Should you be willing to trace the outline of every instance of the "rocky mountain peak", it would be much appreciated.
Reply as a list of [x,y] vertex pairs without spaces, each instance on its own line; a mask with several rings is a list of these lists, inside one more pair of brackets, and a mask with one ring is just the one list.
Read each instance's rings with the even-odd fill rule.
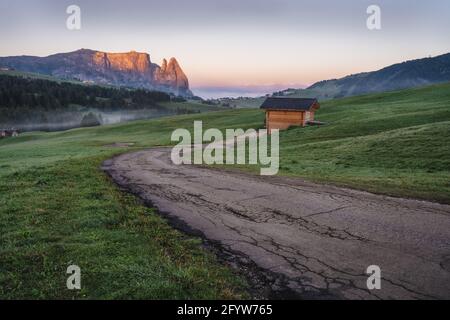
[[171,58],[168,63],[165,58],[160,66],[151,62],[150,55],[147,53],[132,51],[124,53],[113,53],[98,51],[87,49],[81,49],[76,51],[67,53],[61,53],[45,57],[0,57],[0,66],[10,67],[20,71],[40,73],[62,78],[73,78],[94,83],[151,89],[164,91],[185,96],[193,95],[189,89],[189,84],[188,79],[175,58]]
[[167,68],[167,60],[164,58],[161,65],[161,72],[165,72]]
[[155,78],[158,82],[164,86],[175,86],[179,92],[176,93],[183,95],[183,88],[189,88],[189,82],[187,77],[181,68],[177,60],[172,56],[167,64],[167,59],[163,59],[161,67],[155,72]]

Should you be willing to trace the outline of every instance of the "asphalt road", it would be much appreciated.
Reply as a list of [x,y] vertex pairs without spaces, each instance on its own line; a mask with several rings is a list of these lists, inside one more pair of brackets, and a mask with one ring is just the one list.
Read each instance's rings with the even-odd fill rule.
[[[281,177],[265,177],[188,165],[174,166],[169,158],[170,149],[158,148],[149,150],[121,155],[104,163],[103,167],[119,185],[155,206],[174,224],[185,231],[200,235],[226,257],[229,262],[246,274],[253,285],[260,288],[265,296],[322,299],[450,299],[450,206],[421,201],[388,197],[348,189],[310,183],[297,179]],[[368,290],[366,269],[370,265],[378,265],[381,270],[381,289]]]

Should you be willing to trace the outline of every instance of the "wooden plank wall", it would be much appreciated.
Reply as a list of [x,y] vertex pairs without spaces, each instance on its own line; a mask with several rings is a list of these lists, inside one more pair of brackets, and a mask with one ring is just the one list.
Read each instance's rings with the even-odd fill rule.
[[280,130],[286,129],[293,125],[301,126],[305,126],[305,111],[292,111],[270,110],[266,110],[266,125],[268,130],[275,129],[282,129]]

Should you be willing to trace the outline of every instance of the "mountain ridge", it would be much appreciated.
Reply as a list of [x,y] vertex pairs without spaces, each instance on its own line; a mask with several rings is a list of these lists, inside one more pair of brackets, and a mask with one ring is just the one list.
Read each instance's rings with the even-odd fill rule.
[[363,72],[346,76],[341,78],[318,81],[305,89],[287,89],[274,93],[275,96],[287,96],[316,97],[320,99],[329,99],[373,93],[392,91],[422,86],[450,81],[450,52],[439,56],[410,60],[390,65],[378,70],[369,72]]
[[189,86],[189,80],[177,61],[173,56],[168,62],[164,58],[162,67],[152,62],[148,53],[132,51],[123,53],[116,53],[85,49],[80,49],[75,51],[64,53],[58,53],[43,57],[25,55],[21,56],[0,57],[0,67],[13,69],[18,71],[39,73],[65,79],[77,79],[84,82],[91,82],[97,84],[101,84],[157,90],[183,96],[192,96]]

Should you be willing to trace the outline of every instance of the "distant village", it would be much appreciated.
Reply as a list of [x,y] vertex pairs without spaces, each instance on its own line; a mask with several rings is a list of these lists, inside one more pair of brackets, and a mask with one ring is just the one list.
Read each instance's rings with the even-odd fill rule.
[[19,131],[17,129],[11,128],[13,129],[0,129],[0,139],[6,138],[9,137],[15,137],[19,136]]

